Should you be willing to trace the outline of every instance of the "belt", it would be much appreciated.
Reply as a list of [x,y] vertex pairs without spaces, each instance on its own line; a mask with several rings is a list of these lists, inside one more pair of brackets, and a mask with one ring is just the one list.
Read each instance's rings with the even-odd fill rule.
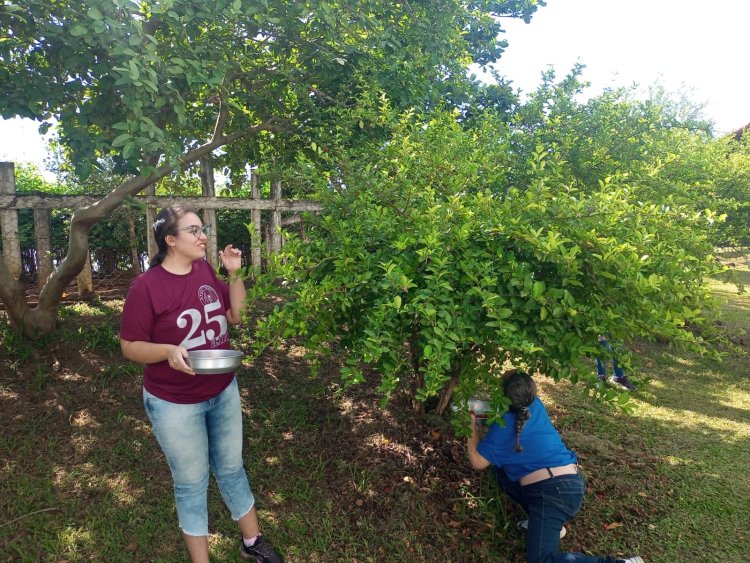
[[543,468],[532,472],[522,477],[519,481],[521,486],[525,486],[554,477],[565,475],[573,475],[578,473],[578,464],[567,464],[569,465],[547,468]]

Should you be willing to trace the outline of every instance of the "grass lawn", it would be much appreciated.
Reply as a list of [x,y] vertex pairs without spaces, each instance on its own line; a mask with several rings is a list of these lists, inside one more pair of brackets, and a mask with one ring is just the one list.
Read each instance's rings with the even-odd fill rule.
[[[301,348],[293,346],[267,354],[238,371],[245,417],[245,460],[265,533],[290,561],[505,561],[524,562],[524,539],[515,526],[522,513],[494,491],[487,473],[468,469],[463,439],[457,438],[446,420],[414,417],[400,397],[381,410],[375,381],[343,390],[333,364],[325,366],[318,377],[310,379]],[[116,333],[120,302],[65,307],[60,332],[38,349],[16,339],[3,325],[0,334],[0,561],[38,562],[117,561],[188,561],[176,524],[169,471],[148,426],[140,398],[140,368],[121,359]],[[577,451],[587,479],[587,494],[582,511],[569,525],[562,549],[625,556],[641,554],[647,562],[747,562],[750,545],[747,529],[750,518],[750,386],[748,369],[750,297],[717,280],[712,288],[724,302],[721,323],[737,346],[721,363],[671,348],[665,343],[635,343],[635,379],[642,387],[632,396],[636,408],[631,416],[591,402],[580,387],[539,377],[543,398],[569,446]],[[213,482],[209,490],[212,561],[237,561],[238,535]],[[742,265],[737,273],[750,282],[750,272]]]

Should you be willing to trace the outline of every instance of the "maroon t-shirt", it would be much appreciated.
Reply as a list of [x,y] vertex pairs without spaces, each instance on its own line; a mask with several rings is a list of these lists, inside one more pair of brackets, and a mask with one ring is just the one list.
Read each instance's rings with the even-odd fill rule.
[[[120,337],[127,341],[144,341],[154,343],[179,345],[189,350],[230,348],[226,312],[229,307],[229,289],[227,284],[218,278],[209,263],[203,260],[193,262],[192,272],[184,275],[171,274],[160,265],[148,270],[133,281],[127,295],[121,319]],[[146,365],[144,371],[144,387],[150,393],[164,400],[181,404],[202,402],[217,395],[231,383],[235,373],[192,376],[171,368],[166,361]]]

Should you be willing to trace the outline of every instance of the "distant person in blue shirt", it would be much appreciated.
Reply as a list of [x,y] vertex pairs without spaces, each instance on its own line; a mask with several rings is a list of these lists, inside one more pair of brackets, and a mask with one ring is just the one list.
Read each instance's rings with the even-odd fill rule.
[[528,374],[512,370],[503,381],[505,394],[511,402],[510,410],[503,417],[505,425],[493,423],[481,440],[477,421],[473,420],[471,436],[468,441],[468,456],[473,469],[483,469],[490,465],[498,486],[524,509],[529,518],[518,524],[527,530],[527,558],[530,563],[543,562],[589,563],[643,563],[643,559],[637,556],[626,559],[590,556],[579,553],[560,553],[560,540],[565,534],[564,524],[576,515],[583,501],[585,486],[578,467],[575,453],[568,449],[548,417],[545,407],[538,397],[535,382]]
[[[616,350],[608,340],[606,336],[600,335],[598,337],[599,343],[605,355],[611,356],[613,365],[613,375],[611,379],[612,382],[628,390],[633,391],[638,388],[628,379],[623,369],[618,362],[618,356]],[[596,362],[597,376],[602,381],[607,381],[605,360],[597,357]]]

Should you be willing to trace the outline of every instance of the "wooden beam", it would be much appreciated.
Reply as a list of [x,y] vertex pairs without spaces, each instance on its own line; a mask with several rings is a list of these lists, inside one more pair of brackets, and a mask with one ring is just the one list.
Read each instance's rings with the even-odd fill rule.
[[[151,206],[160,207],[176,204],[188,204],[196,208],[211,209],[236,209],[299,212],[305,211],[316,212],[323,211],[323,206],[317,202],[306,200],[284,200],[192,196],[166,196],[140,195],[135,199]],[[36,192],[10,195],[0,194],[0,210],[35,209],[76,209],[93,204],[100,200],[103,196],[84,195],[76,196],[65,196]]]

